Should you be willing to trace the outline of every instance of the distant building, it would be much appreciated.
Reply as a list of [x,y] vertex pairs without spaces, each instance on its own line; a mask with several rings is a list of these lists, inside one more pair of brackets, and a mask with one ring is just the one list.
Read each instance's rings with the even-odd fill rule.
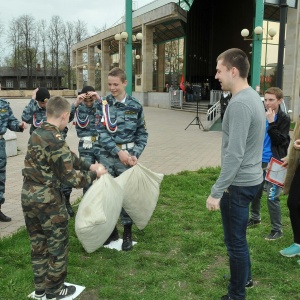
[[49,89],[62,89],[62,78],[63,76],[61,72],[57,72],[59,73],[55,75],[55,71],[49,70],[50,69],[45,70],[41,68],[38,63],[37,68],[32,70],[30,78],[28,76],[27,69],[22,67],[22,69],[11,67],[0,67],[0,82],[2,90],[24,90],[36,88],[42,86],[46,87]]

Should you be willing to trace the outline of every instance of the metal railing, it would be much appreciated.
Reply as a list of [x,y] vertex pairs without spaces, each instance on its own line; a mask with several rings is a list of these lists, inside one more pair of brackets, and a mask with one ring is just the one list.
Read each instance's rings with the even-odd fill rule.
[[207,114],[207,124],[206,129],[209,130],[213,125],[220,117],[221,110],[220,101],[218,101],[208,109]]
[[169,93],[170,107],[178,107],[182,109],[183,97],[183,91],[181,90],[170,90]]

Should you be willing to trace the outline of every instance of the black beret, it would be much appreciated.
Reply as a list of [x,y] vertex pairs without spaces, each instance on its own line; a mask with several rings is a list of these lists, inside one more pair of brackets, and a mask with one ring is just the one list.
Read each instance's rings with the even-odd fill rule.
[[37,92],[36,95],[36,100],[39,101],[44,102],[46,99],[46,103],[49,98],[50,98],[50,94],[46,87],[40,87]]
[[82,91],[78,93],[78,95],[83,94],[85,94],[90,91],[95,91],[95,89],[91,86],[86,86],[84,87],[83,87]]

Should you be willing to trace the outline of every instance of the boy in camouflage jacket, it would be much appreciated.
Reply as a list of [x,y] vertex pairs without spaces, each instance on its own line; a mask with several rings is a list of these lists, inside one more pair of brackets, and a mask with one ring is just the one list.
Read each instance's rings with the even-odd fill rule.
[[31,259],[34,275],[35,291],[36,297],[42,298],[46,293],[46,299],[63,299],[75,293],[76,289],[73,285],[67,286],[63,284],[66,277],[69,246],[68,239],[68,214],[60,189],[61,183],[67,184],[75,188],[82,188],[106,172],[105,168],[100,164],[90,164],[77,157],[68,147],[61,132],[66,126],[69,120],[70,110],[70,105],[67,100],[61,97],[52,97],[47,103],[46,108],[47,120],[42,123],[40,127],[33,132],[28,143],[28,149],[25,158],[25,167],[22,171],[24,179],[21,198],[26,227],[29,235],[31,247]]

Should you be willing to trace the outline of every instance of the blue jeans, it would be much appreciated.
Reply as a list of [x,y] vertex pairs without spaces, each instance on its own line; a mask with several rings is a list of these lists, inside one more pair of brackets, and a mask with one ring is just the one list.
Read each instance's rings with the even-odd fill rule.
[[245,286],[248,280],[251,279],[251,264],[247,241],[246,238],[246,232],[249,210],[249,204],[254,198],[261,184],[254,186],[235,186],[231,185],[223,195],[220,202],[225,244],[228,252],[230,265],[230,282],[228,288],[228,296],[235,300],[245,300]]
[[[261,204],[261,200],[263,193],[264,187],[266,187],[267,193],[267,201],[268,209],[272,226],[272,230],[277,231],[282,231],[281,211],[280,200],[280,196],[282,189],[278,186],[267,181],[264,181],[261,185],[257,194],[253,201],[252,200],[250,211],[251,209],[251,219],[256,220],[260,220],[261,218],[260,214]],[[269,163],[263,162],[262,165],[264,179],[266,175],[266,169]]]

